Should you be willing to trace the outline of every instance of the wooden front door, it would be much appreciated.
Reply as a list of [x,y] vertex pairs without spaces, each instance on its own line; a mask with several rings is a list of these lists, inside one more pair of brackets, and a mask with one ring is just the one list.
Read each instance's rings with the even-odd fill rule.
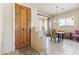
[[18,48],[22,48],[27,46],[30,45],[31,45],[31,9],[27,7],[17,4],[15,4],[15,20],[16,18],[15,23],[15,37],[16,41],[15,39],[16,43],[15,41],[16,50]]

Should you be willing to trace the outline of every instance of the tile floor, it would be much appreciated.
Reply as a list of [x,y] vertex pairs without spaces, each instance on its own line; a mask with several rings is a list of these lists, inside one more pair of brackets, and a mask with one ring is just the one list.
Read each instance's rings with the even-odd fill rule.
[[47,49],[47,55],[79,55],[79,42],[74,41],[66,39],[62,42],[60,43],[54,43],[50,41],[49,41]]
[[[55,43],[52,41],[48,40],[47,47],[47,51],[46,52],[48,53],[42,53],[44,52],[40,53],[42,55],[79,55],[79,42],[74,41],[65,39],[63,42],[59,43]],[[39,53],[34,50],[34,49],[30,47],[26,47],[28,48],[19,49],[13,52],[5,54],[6,55],[39,55]]]
[[26,48],[18,49],[15,51],[5,54],[3,55],[38,55],[40,54],[31,47],[29,46]]

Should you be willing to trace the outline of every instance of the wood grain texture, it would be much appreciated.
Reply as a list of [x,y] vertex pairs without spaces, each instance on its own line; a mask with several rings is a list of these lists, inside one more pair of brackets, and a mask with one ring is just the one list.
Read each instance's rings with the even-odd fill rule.
[[16,18],[15,23],[15,35],[16,41],[15,39],[16,43],[15,45],[17,50],[18,47],[19,48],[23,48],[29,45],[31,45],[31,34],[30,30],[31,26],[31,9],[27,7],[17,4],[15,4],[15,20]]

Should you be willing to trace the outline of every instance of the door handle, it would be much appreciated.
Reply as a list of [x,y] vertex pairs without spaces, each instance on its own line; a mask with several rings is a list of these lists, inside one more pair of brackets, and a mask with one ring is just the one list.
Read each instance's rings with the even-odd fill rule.
[[29,28],[29,32],[31,32],[31,28]]

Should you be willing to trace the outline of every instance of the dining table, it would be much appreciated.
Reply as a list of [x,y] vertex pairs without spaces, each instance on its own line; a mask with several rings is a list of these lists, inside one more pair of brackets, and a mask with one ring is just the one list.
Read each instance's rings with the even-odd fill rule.
[[62,38],[62,42],[63,41],[64,37],[64,32],[56,32],[56,33],[58,40],[58,44]]

